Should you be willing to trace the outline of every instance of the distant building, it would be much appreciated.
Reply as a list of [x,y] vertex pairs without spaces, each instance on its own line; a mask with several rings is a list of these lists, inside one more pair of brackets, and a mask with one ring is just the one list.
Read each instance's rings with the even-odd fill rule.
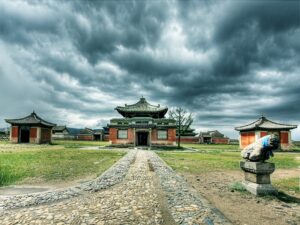
[[6,122],[11,124],[10,139],[11,143],[36,143],[34,144],[50,143],[52,138],[52,128],[56,125],[54,124],[46,121],[40,117],[34,112],[28,116],[23,118],[17,119],[7,119],[5,120]]
[[214,131],[200,132],[199,137],[199,143],[214,144],[228,144],[230,143],[230,139],[223,134],[221,133],[217,130],[212,130]]
[[65,139],[70,137],[70,133],[67,127],[65,126],[55,126],[54,128],[53,126],[52,133],[52,138],[55,139]]
[[[183,143],[197,143],[199,142],[199,138],[197,136],[197,132],[196,134],[195,129],[189,128],[184,132],[182,133],[180,139],[182,144]],[[178,128],[176,131],[176,139],[178,142]],[[185,128],[182,129],[185,130]]]
[[89,128],[84,128],[86,129],[81,130],[77,136],[77,140],[94,141],[102,141],[103,139],[103,131],[102,129],[98,129],[94,130]]
[[111,144],[129,144],[135,146],[167,145],[176,145],[176,121],[172,119],[166,119],[165,115],[169,109],[166,107],[162,107],[159,105],[152,105],[147,102],[145,98],[142,97],[138,102],[132,105],[119,106],[115,108],[124,118],[119,118],[111,119],[108,125],[109,129],[109,139]]
[[234,129],[240,132],[240,138],[239,140],[240,148],[244,148],[248,145],[254,142],[258,139],[269,134],[273,133],[278,135],[279,137],[281,146],[280,146],[282,150],[288,149],[291,143],[291,129],[297,128],[297,125],[293,125],[283,124],[275,122],[272,121],[263,116],[257,120],[249,124],[237,127]]

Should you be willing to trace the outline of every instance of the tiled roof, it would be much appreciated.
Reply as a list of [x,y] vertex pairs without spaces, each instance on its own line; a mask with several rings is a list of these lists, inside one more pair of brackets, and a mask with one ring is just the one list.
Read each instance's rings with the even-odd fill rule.
[[54,127],[56,124],[51,123],[47,121],[46,121],[38,116],[35,112],[33,112],[28,116],[23,118],[17,119],[5,119],[6,122],[11,124],[20,125],[42,125],[50,127]]
[[65,126],[55,126],[54,128],[53,126],[53,131],[62,131],[68,128]]
[[94,134],[94,131],[93,130],[89,128],[84,128],[86,129],[82,129],[80,132],[80,134]]
[[293,125],[283,124],[275,122],[272,121],[263,116],[257,120],[249,124],[243,126],[235,127],[235,130],[240,131],[248,130],[261,129],[272,129],[276,130],[285,129],[292,129],[297,128],[297,125]]
[[221,133],[217,130],[212,130],[214,131],[200,132],[199,136],[200,134],[200,137],[217,137],[224,138],[224,134]]
[[163,113],[163,116],[168,110],[168,108],[166,107],[162,107],[159,105],[152,105],[147,102],[145,98],[142,97],[137,103],[130,105],[125,104],[125,106],[119,106],[115,108],[120,114],[124,116],[125,114],[136,113]]

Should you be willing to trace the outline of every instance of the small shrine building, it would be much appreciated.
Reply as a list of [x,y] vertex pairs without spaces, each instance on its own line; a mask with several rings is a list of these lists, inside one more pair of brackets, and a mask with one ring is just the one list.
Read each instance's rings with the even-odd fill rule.
[[124,118],[115,118],[110,120],[110,124],[108,124],[109,130],[109,140],[111,144],[123,144],[137,146],[147,146],[151,147],[153,145],[176,145],[176,120],[164,118],[169,108],[165,107],[161,107],[160,105],[152,105],[147,102],[145,98],[142,97],[137,103],[131,105],[119,106],[115,108]]
[[291,131],[289,130],[297,128],[297,125],[293,125],[283,124],[275,122],[272,121],[263,116],[262,115],[259,119],[253,122],[243,126],[235,127],[235,131],[236,130],[240,132],[239,144],[241,149],[245,148],[248,145],[253,143],[258,139],[264,136],[271,134],[276,134],[279,136],[280,142],[280,148],[284,150],[288,150],[291,143]]
[[57,125],[52,123],[48,122],[41,118],[34,112],[28,116],[23,118],[17,119],[5,119],[6,122],[11,124],[10,133],[10,142],[13,143],[31,143],[36,144],[51,143],[52,135],[52,128]]

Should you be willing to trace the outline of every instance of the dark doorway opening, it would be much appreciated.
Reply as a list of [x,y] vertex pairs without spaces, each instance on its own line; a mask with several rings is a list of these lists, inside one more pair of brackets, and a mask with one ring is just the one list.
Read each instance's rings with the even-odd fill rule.
[[94,134],[94,140],[97,141],[101,141],[101,135],[99,134]]
[[30,141],[30,127],[24,126],[25,127],[20,127],[20,137],[19,139],[21,143],[29,143]]
[[211,137],[203,137],[203,143],[210,144],[211,142]]
[[138,132],[137,135],[137,145],[140,146],[148,146],[148,132]]

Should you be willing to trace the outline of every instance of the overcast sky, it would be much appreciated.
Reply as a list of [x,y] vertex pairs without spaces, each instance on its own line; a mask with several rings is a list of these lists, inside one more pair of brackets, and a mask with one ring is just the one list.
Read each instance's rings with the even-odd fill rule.
[[[233,127],[254,121],[262,114],[275,121],[300,125],[300,1],[223,1],[95,1],[82,1],[0,0],[0,127],[6,127],[5,118],[17,118],[25,116],[34,110],[45,119],[58,124],[66,124],[70,127],[85,127],[98,128],[106,125],[110,118],[120,116],[114,109],[117,105],[132,104],[137,102],[142,95],[151,103],[165,105],[170,108],[181,106],[194,114],[194,128],[201,131],[217,129],[232,138],[236,138],[238,134]],[[300,128],[293,130],[293,139],[300,140]]]

